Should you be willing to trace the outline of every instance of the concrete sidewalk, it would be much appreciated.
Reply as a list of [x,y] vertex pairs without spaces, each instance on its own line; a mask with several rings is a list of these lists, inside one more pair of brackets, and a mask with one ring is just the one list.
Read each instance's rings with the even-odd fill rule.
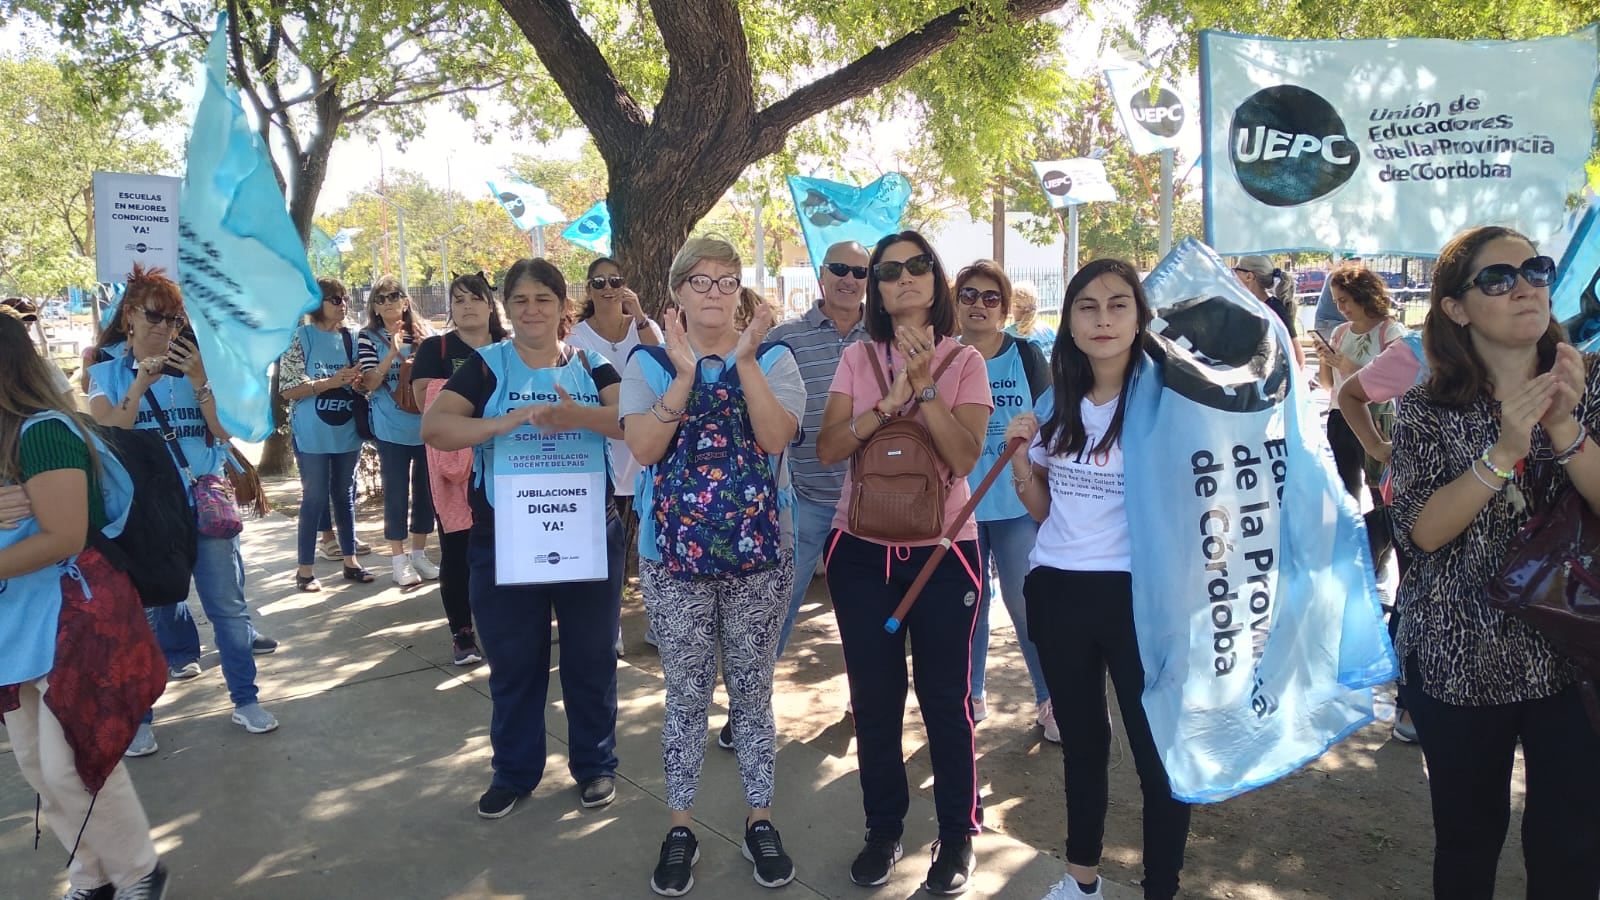
[[[295,523],[277,515],[249,524],[244,541],[248,590],[261,630],[283,641],[278,654],[259,658],[261,700],[283,723],[279,733],[252,737],[228,721],[230,706],[213,651],[202,658],[203,677],[170,685],[156,709],[157,756],[126,762],[151,817],[158,847],[174,874],[169,900],[228,898],[487,898],[654,897],[647,884],[668,824],[659,743],[661,680],[626,663],[619,668],[618,797],[607,809],[582,811],[567,772],[559,683],[552,672],[549,763],[544,785],[508,818],[490,823],[475,816],[475,801],[489,779],[487,671],[453,668],[436,587],[400,591],[382,574],[374,586],[347,585],[326,562],[323,593],[296,594],[292,580]],[[918,893],[936,831],[932,805],[913,792],[904,859],[890,885],[872,892],[849,883],[847,869],[863,838],[854,752],[842,757],[784,737],[780,719],[776,819],[798,870],[797,881],[776,893],[757,887],[740,852],[744,806],[734,755],[709,749],[696,811],[702,851],[690,897],[910,897]],[[20,900],[61,896],[65,853],[48,831],[33,852],[33,794],[0,744],[0,896]],[[979,870],[969,896],[1040,898],[1065,872],[1060,860],[992,832],[977,838]],[[1106,900],[1129,900],[1136,892],[1107,884]]]

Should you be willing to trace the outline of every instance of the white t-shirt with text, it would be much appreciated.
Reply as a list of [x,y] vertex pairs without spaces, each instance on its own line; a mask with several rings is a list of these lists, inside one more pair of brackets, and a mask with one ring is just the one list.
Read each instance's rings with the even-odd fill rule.
[[1068,571],[1130,571],[1130,541],[1124,494],[1124,461],[1120,444],[1100,453],[1092,451],[1109,427],[1117,407],[1118,397],[1098,407],[1085,398],[1079,406],[1087,435],[1086,449],[1078,454],[1048,455],[1037,434],[1029,450],[1030,462],[1047,469],[1051,502],[1050,513],[1040,527],[1036,543],[1029,556],[1030,568],[1045,566]]

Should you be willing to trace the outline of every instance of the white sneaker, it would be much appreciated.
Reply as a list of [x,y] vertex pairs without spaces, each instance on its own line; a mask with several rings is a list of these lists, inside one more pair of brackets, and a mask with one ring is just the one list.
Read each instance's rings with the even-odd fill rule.
[[1086,898],[1100,898],[1102,894],[1101,888],[1102,880],[1097,876],[1092,892],[1085,893],[1076,880],[1069,874],[1056,884],[1043,900],[1086,900]]
[[438,567],[426,556],[425,552],[414,551],[409,558],[416,573],[424,580],[430,581],[438,579],[440,574]]
[[1053,713],[1053,702],[1047,698],[1038,708],[1036,722],[1043,730],[1043,735],[1045,740],[1052,743],[1061,743],[1061,736],[1059,728]]
[[248,705],[237,707],[232,714],[231,719],[233,723],[243,726],[248,733],[255,734],[264,734],[276,730],[279,726],[278,721],[256,702]]
[[154,735],[152,726],[147,723],[140,723],[137,728],[136,733],[128,748],[124,751],[124,756],[130,758],[139,758],[155,754],[159,747]]
[[975,724],[984,721],[988,715],[986,700],[985,696],[976,696],[971,698],[972,720]]
[[423,579],[414,566],[414,562],[408,555],[392,556],[392,577],[394,582],[401,587],[408,587],[420,584]]

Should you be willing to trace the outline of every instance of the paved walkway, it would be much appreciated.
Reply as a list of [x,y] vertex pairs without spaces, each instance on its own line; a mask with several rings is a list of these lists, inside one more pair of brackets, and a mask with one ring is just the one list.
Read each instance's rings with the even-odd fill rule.
[[[262,631],[283,641],[279,653],[260,659],[261,699],[284,724],[277,734],[251,737],[229,722],[230,706],[214,652],[206,653],[202,678],[170,685],[157,707],[158,755],[127,762],[151,818],[159,850],[174,871],[170,900],[230,898],[414,898],[430,900],[653,897],[647,883],[668,821],[659,746],[661,680],[624,662],[619,668],[618,797],[607,809],[582,811],[565,767],[565,727],[557,680],[552,676],[551,754],[545,782],[530,801],[499,822],[480,821],[473,808],[489,774],[487,671],[452,668],[436,588],[401,591],[384,578],[369,588],[327,579],[322,594],[297,594],[292,585],[294,522],[276,515],[249,525],[243,542],[249,589]],[[906,834],[907,856],[890,885],[873,892],[851,885],[846,870],[861,841],[860,797],[853,752],[842,756],[784,738],[780,721],[777,820],[798,869],[797,881],[775,894],[755,885],[741,853],[743,798],[733,754],[708,751],[697,813],[702,852],[691,897],[908,898],[917,893],[936,831],[932,805],[914,793]],[[65,853],[48,831],[33,851],[33,795],[0,743],[0,837],[0,896],[20,900],[61,896]],[[1061,861],[1002,835],[985,834],[976,841],[980,867],[971,896],[1039,899],[1065,872]],[[1130,900],[1136,892],[1108,884],[1106,900]]]

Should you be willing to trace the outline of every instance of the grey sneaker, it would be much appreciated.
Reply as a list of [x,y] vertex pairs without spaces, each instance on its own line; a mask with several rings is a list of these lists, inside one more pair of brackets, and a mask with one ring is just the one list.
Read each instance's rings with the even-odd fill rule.
[[164,900],[168,883],[168,871],[164,863],[158,862],[154,870],[134,884],[116,890],[113,896],[115,900]]
[[136,733],[128,748],[124,751],[124,756],[130,758],[139,758],[155,754],[159,748],[150,723],[140,723],[137,728]]
[[268,712],[257,703],[237,707],[233,712],[231,718],[233,723],[243,726],[248,733],[255,734],[265,734],[276,730],[279,726],[278,721]]
[[64,896],[62,900],[115,900],[115,886],[109,883],[95,888],[80,888],[72,889]]
[[202,674],[202,670],[198,661],[191,661],[179,667],[169,667],[169,679],[176,681],[183,681],[195,678]]

